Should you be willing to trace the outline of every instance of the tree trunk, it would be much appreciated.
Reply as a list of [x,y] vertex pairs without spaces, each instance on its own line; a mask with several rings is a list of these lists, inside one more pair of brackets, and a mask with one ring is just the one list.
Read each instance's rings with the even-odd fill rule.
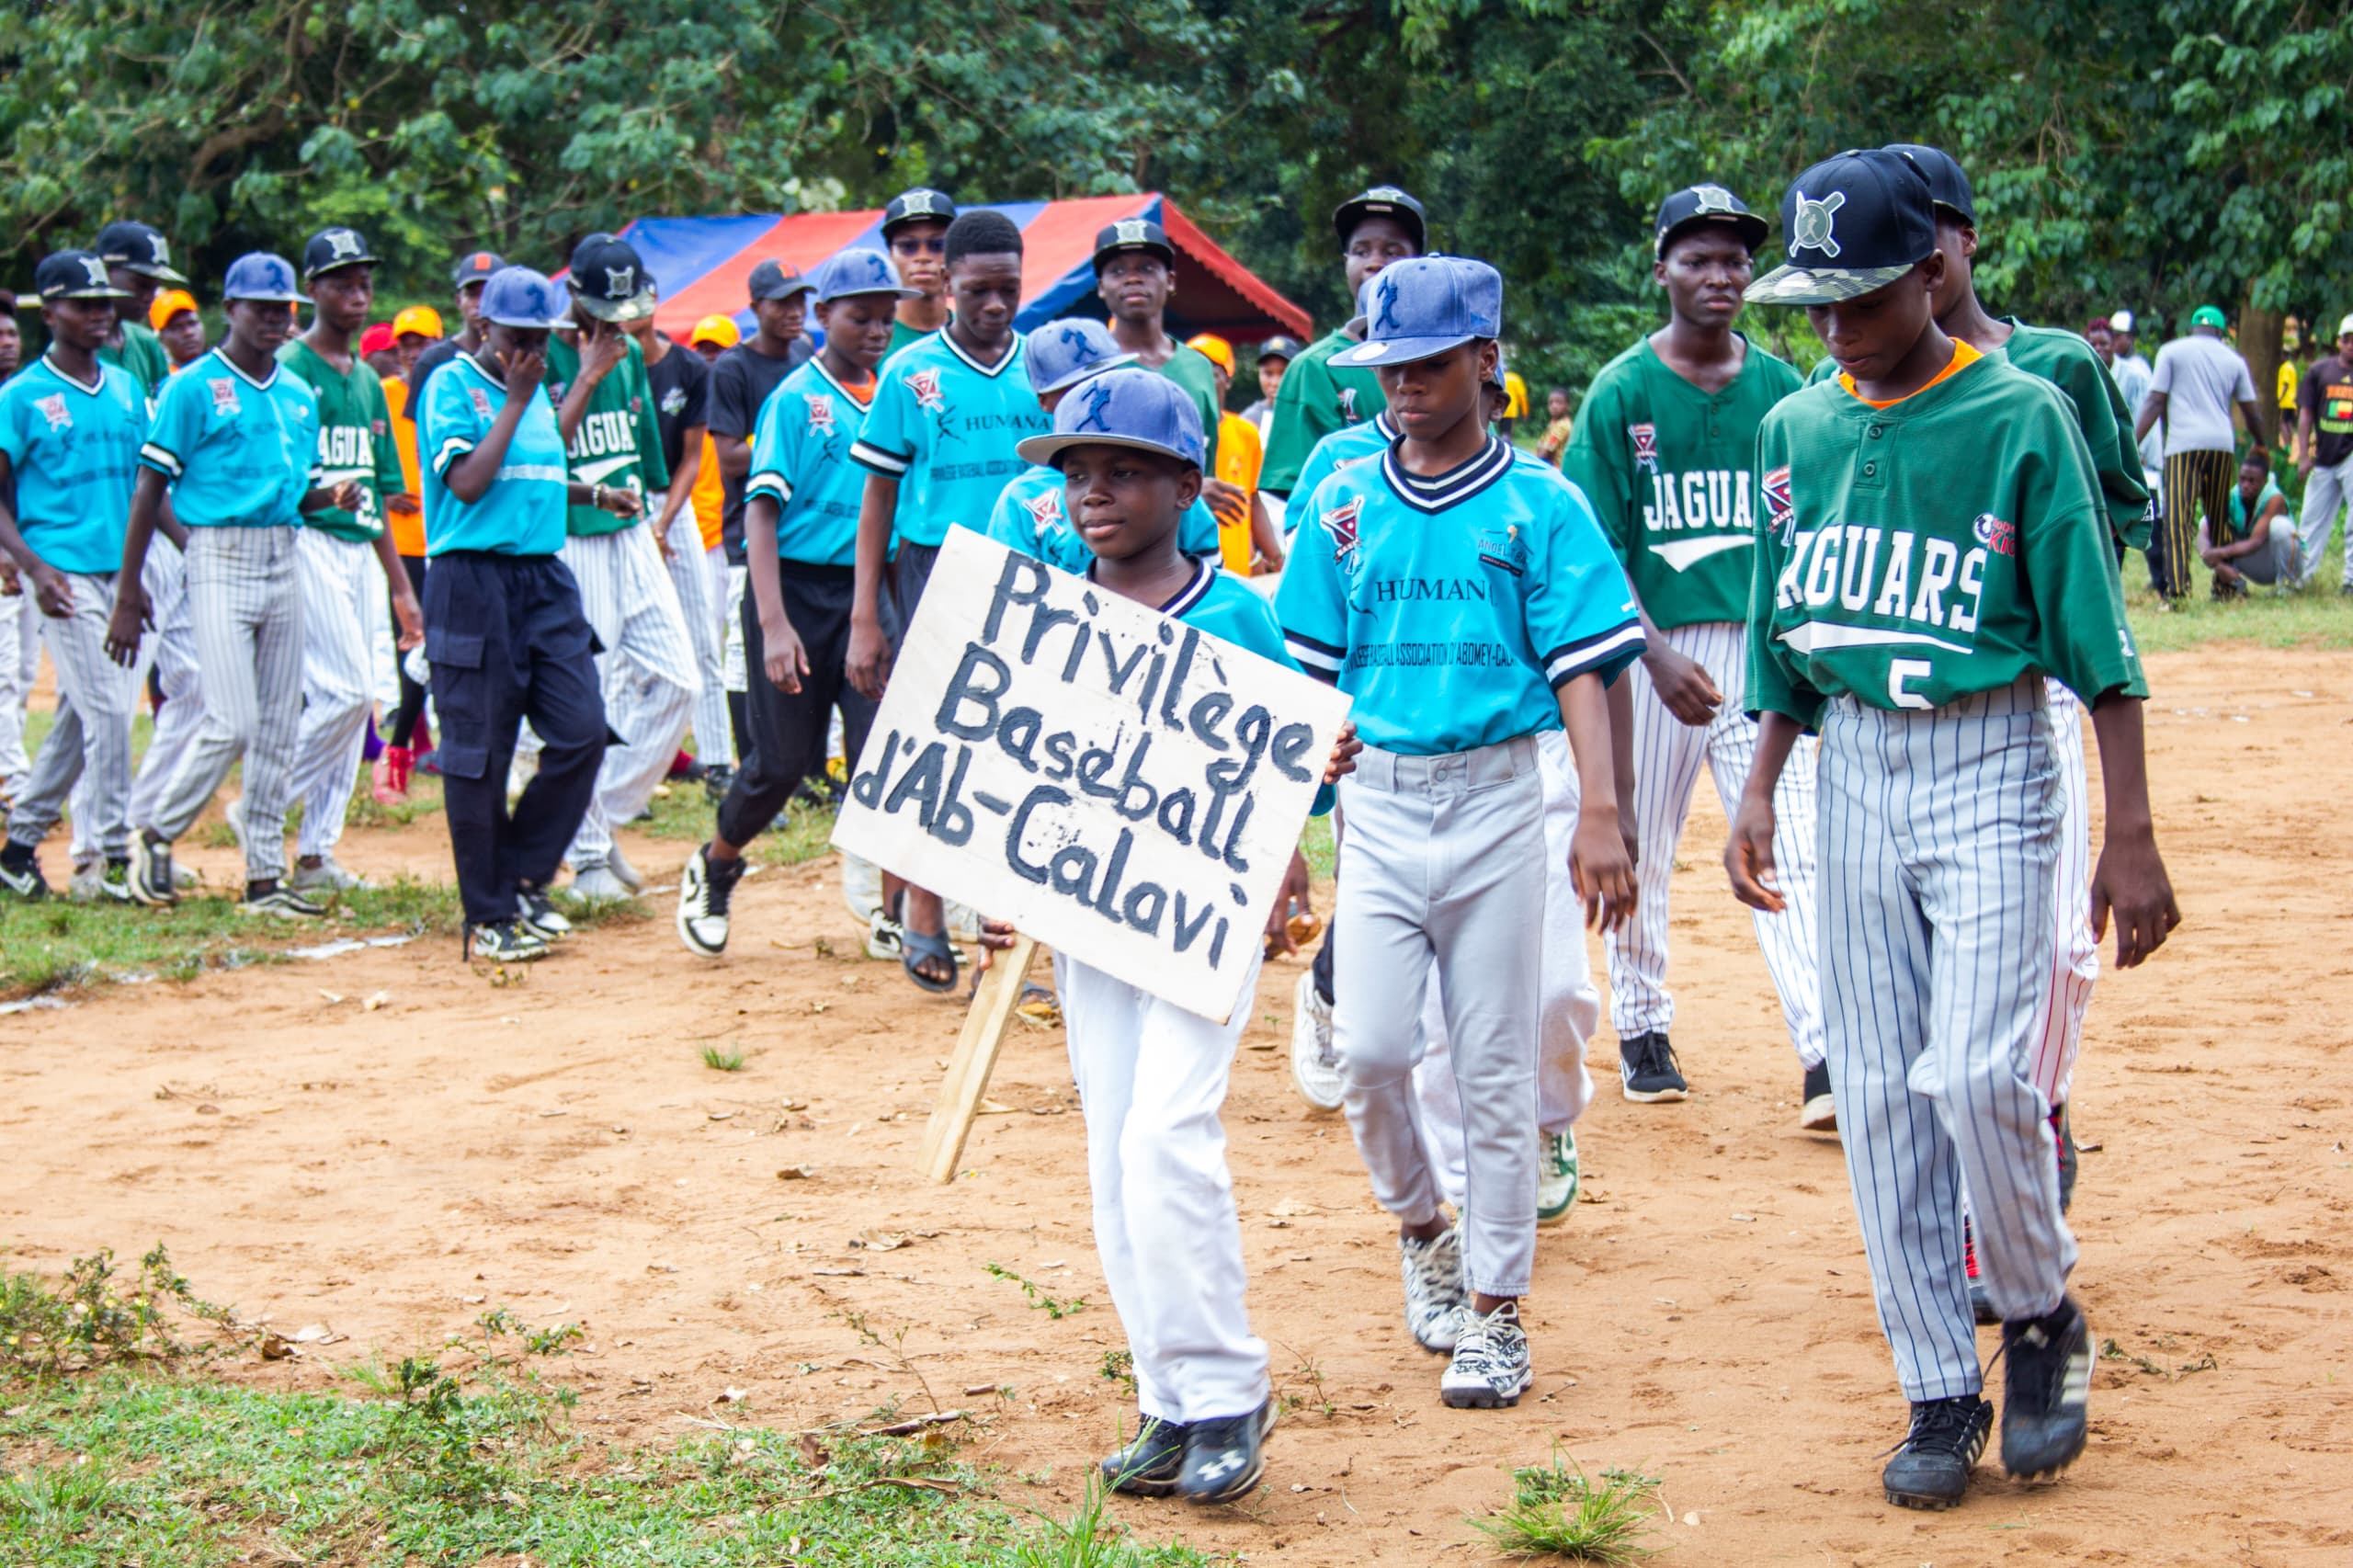
[[2278,395],[2278,375],[2282,358],[2282,312],[2262,309],[2244,301],[2238,317],[2236,347],[2249,367],[2262,418],[2258,439],[2263,446],[2277,444],[2280,417]]

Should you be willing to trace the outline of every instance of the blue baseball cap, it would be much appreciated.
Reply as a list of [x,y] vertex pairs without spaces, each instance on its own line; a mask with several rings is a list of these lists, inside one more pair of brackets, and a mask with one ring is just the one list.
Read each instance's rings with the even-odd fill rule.
[[1487,264],[1468,258],[1441,256],[1404,259],[1386,267],[1369,282],[1365,302],[1368,341],[1334,356],[1335,362],[1357,366],[1396,365],[1428,358],[1468,342],[1501,335],[1502,283],[1499,273]]
[[493,324],[529,330],[551,330],[570,317],[571,295],[565,288],[533,269],[511,265],[493,274],[485,283],[479,306],[483,318]]
[[[817,303],[856,295],[888,295],[897,299],[921,298],[920,290],[905,287],[893,262],[884,252],[866,247],[847,247],[822,262],[807,280]],[[754,298],[769,297],[755,292]]]
[[1135,355],[1120,351],[1105,324],[1086,317],[1070,317],[1051,322],[1032,331],[1025,340],[1024,352],[1032,388],[1040,397],[1069,387],[1094,375],[1134,362]]
[[1051,466],[1068,449],[1093,445],[1114,446],[1162,454],[1199,469],[1203,462],[1206,444],[1199,414],[1188,393],[1159,372],[1128,365],[1083,380],[1083,387],[1058,405],[1052,434],[1024,438],[1016,449],[1027,461]]
[[260,302],[309,303],[309,299],[299,291],[294,268],[285,258],[270,253],[250,253],[236,259],[228,268],[222,291],[223,301],[242,300]]
[[1749,284],[1745,297],[1752,302],[1795,305],[1824,305],[1858,298],[1896,282],[1936,250],[1934,199],[1927,175],[1914,157],[1890,148],[1847,152],[1812,165],[1788,187],[1780,210],[1788,262]]

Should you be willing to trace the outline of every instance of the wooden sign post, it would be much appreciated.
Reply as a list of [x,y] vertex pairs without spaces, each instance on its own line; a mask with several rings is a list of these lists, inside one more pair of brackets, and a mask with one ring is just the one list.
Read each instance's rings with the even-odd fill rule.
[[938,1102],[926,1126],[918,1156],[917,1169],[934,1182],[951,1182],[987,1087],[1009,1021],[1019,1000],[1038,945],[1028,936],[1017,936],[1012,948],[995,956],[987,973],[979,982],[945,1076]]

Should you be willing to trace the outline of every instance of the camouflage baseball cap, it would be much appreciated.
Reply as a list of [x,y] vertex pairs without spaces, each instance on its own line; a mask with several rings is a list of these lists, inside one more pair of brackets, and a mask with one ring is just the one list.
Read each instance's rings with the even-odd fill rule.
[[1751,302],[1794,305],[1827,304],[1858,298],[1896,282],[1937,248],[1932,193],[1924,172],[1909,156],[1885,148],[1847,152],[1813,165],[1797,178],[1783,198],[1780,212],[1789,262],[1749,284],[1745,296]]

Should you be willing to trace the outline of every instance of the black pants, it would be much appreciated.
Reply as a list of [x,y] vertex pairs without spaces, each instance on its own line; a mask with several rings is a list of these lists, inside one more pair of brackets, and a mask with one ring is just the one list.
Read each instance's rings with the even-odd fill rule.
[[[448,825],[466,921],[481,925],[516,916],[517,884],[551,882],[589,806],[608,733],[593,653],[595,644],[572,573],[556,558],[453,551],[434,559],[424,599],[427,656],[440,730],[438,751]],[[527,716],[543,744],[540,769],[509,815],[506,790],[520,723]]]
[[[395,660],[401,698],[393,717],[389,744],[404,748],[411,745],[425,706],[427,689],[411,677],[404,656],[397,653]],[[426,557],[400,556],[413,592],[422,606],[428,567]]]
[[745,657],[748,741],[743,760],[717,812],[717,835],[728,843],[743,846],[774,824],[804,779],[823,777],[831,711],[838,705],[844,722],[846,755],[854,767],[879,705],[858,692],[846,677],[846,664],[854,587],[854,569],[780,562],[780,587],[784,610],[803,644],[809,667],[799,693],[787,693],[767,678],[756,594],[747,590],[741,608]]

